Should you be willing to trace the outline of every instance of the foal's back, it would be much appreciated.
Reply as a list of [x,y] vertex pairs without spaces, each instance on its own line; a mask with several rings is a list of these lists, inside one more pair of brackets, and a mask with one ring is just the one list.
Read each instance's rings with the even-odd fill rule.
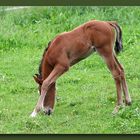
[[54,66],[58,62],[64,64],[62,63],[67,63],[70,65],[72,65],[78,62],[91,54],[96,49],[111,43],[113,44],[112,38],[114,38],[114,32],[112,32],[113,29],[108,22],[93,20],[79,26],[71,31],[62,33],[55,37],[55,38],[52,42],[48,50],[46,55],[48,62],[49,63]]

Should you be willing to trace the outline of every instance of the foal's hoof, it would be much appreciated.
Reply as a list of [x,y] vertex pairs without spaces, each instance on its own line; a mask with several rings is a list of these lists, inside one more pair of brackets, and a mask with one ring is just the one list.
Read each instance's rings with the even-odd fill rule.
[[119,106],[116,106],[113,111],[112,114],[114,116],[118,113],[119,109]]
[[126,105],[130,106],[131,104],[132,106],[132,102],[130,101],[126,101],[126,103],[125,101]]
[[36,117],[37,114],[34,110],[30,116],[30,118],[32,118]]
[[114,109],[112,113],[113,117],[114,116],[118,113],[121,108],[124,108],[124,105],[117,105]]
[[46,109],[45,107],[44,113],[47,115],[51,115],[53,111],[53,109],[48,107]]

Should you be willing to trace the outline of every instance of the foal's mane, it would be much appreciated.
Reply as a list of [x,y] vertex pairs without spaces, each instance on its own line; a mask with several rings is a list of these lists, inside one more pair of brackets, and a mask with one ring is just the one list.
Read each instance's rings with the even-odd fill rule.
[[47,48],[45,48],[43,53],[42,58],[40,62],[38,72],[39,70],[39,77],[42,78],[42,69],[41,71],[43,61],[45,54],[47,51],[51,43],[51,41],[49,41]]

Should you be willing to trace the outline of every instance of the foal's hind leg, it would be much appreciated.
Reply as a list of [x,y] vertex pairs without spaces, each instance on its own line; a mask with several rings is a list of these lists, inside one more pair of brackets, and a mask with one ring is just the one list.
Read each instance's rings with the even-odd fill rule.
[[122,96],[121,81],[121,75],[120,77],[121,70],[118,65],[116,61],[113,56],[113,51],[111,49],[112,47],[110,46],[106,47],[108,46],[104,47],[103,47],[99,49],[97,47],[97,50],[99,53],[104,59],[108,67],[112,74],[116,85],[117,95],[117,103],[115,108],[113,112],[114,114],[118,112],[119,111],[119,107],[123,104]]
[[122,93],[121,79],[120,75],[121,71],[119,68],[119,67],[115,61],[112,56],[110,57],[106,57],[106,61],[107,65],[111,72],[115,81],[117,93],[117,103],[115,108],[113,112],[113,114],[117,113],[118,112],[121,105],[123,104]]
[[122,82],[122,86],[125,98],[125,101],[126,105],[131,105],[131,97],[130,97],[127,85],[125,75],[124,70],[122,66],[117,59],[115,55],[114,56],[114,57],[121,70],[121,76]]
[[68,70],[68,66],[59,64],[57,64],[54,68],[50,74],[43,82],[41,89],[41,94],[39,98],[36,106],[34,110],[31,115],[31,117],[35,117],[40,110],[42,106],[43,102],[47,92],[50,85],[56,82],[56,79],[66,71]]

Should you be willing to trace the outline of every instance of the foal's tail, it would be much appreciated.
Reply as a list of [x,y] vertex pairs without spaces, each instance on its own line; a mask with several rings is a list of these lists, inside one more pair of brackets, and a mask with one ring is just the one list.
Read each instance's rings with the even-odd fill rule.
[[117,55],[123,48],[122,41],[122,31],[120,27],[117,23],[117,22],[112,21],[107,23],[111,24],[110,25],[114,27],[116,31],[116,35],[115,48],[114,48]]

